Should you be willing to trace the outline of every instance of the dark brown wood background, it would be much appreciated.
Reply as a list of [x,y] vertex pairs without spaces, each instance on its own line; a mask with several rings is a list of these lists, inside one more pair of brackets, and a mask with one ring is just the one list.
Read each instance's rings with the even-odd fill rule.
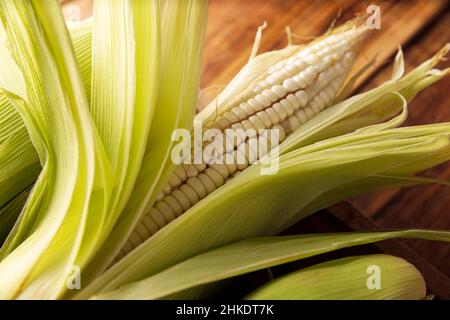
[[[201,81],[201,87],[225,85],[240,69],[248,59],[257,27],[266,21],[268,25],[264,31],[260,48],[260,52],[284,47],[287,43],[284,28],[289,25],[293,33],[295,43],[301,43],[326,31],[333,20],[337,18],[337,24],[366,11],[368,5],[375,2],[348,0],[325,1],[273,0],[211,0],[210,5]],[[378,62],[362,80],[359,84],[358,91],[363,91],[373,87],[388,79],[391,72],[391,63],[398,46],[401,45],[404,51],[407,71],[431,56],[450,41],[450,2],[445,0],[406,0],[404,1],[377,1],[382,10],[380,30],[373,33],[365,47],[359,66],[379,52]],[[450,230],[450,188],[438,185],[425,186],[400,190],[396,189],[353,198],[347,202],[358,211],[353,211],[344,204],[332,207],[329,211],[352,227],[358,229],[364,229],[376,227],[387,228],[430,228]],[[430,276],[433,287],[445,282],[450,283],[450,248],[449,244],[425,241],[402,240],[400,244],[381,248],[396,255],[404,248],[412,249],[406,256],[416,264],[429,263],[420,270],[427,273],[431,269],[436,268],[438,276]],[[408,125],[450,121],[450,76],[418,95],[410,104]],[[450,179],[450,164],[444,164],[425,173],[430,176],[446,179]],[[91,8],[89,0],[78,0],[83,9],[83,16],[87,16]],[[332,231],[334,224],[315,229],[308,228],[307,232]],[[449,286],[440,289],[441,297],[450,297]],[[216,93],[212,90],[206,90],[202,99],[207,100]],[[450,61],[442,62],[440,67],[450,67]],[[77,1],[67,1],[68,4]]]

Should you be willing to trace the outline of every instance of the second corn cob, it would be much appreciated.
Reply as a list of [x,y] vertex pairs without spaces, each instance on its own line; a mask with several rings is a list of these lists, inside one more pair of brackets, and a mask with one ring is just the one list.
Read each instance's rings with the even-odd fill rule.
[[248,295],[247,299],[263,300],[267,299],[310,300],[417,300],[424,299],[426,294],[426,287],[424,279],[418,270],[408,262],[401,258],[384,254],[351,257],[328,261],[285,275],[270,282]]

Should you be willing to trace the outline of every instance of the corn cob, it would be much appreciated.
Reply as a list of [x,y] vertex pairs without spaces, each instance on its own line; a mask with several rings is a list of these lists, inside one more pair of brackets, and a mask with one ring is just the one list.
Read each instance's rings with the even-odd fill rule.
[[[289,56],[285,57],[266,70],[261,70],[261,78],[252,81],[244,92],[239,93],[239,98],[226,106],[219,106],[213,123],[205,127],[217,129],[223,132],[228,129],[245,130],[253,129],[260,133],[267,129],[277,129],[279,133],[279,141],[267,141],[263,148],[268,151],[313,117],[332,104],[350,71],[368,30],[365,25],[354,26],[341,30],[319,39],[304,47],[300,47]],[[230,157],[234,160],[234,164],[185,164],[177,166],[153,206],[147,209],[145,214],[116,258],[121,258],[159,230],[185,212],[191,207],[228,181],[265,154],[258,153],[258,158],[250,159],[250,139],[244,138],[226,142],[233,147],[225,149],[223,158]],[[208,118],[200,113],[196,118]],[[245,159],[243,163],[236,162],[237,159]]]
[[252,300],[280,299],[295,300],[420,300],[425,298],[426,292],[426,285],[424,279],[418,270],[408,262],[401,258],[384,254],[375,254],[373,255],[349,257],[325,262],[282,276],[268,283],[249,294],[246,298]]

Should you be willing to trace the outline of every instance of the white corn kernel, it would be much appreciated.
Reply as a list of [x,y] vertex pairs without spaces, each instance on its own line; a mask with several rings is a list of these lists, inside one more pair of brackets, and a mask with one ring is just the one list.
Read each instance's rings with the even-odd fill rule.
[[299,87],[298,83],[291,79],[287,79],[283,82],[283,86],[288,90],[286,91],[293,92],[297,90],[300,89],[300,85]]
[[280,98],[283,98],[287,93],[287,91],[283,86],[279,85],[276,85],[272,87],[272,91]]

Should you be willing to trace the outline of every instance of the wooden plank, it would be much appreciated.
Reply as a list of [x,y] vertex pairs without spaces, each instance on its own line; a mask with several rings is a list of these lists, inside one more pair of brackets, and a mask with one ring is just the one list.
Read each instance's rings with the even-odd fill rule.
[[364,47],[363,51],[366,57],[358,60],[355,66],[355,70],[359,69],[375,54],[379,52],[377,60],[371,72],[364,75],[357,83],[357,88],[364,84],[372,75],[377,70],[393,57],[397,51],[399,45],[404,46],[414,39],[417,34],[423,30],[444,10],[448,7],[449,2],[445,0],[441,1],[420,1],[399,1],[394,3],[386,13],[382,13],[381,18],[381,28],[378,33],[374,33]]
[[[243,67],[248,60],[257,27],[266,21],[268,26],[264,31],[260,48],[260,52],[281,48],[287,45],[284,28],[289,25],[293,33],[303,36],[316,36],[325,31],[341,9],[346,11],[357,5],[358,1],[278,1],[274,0],[264,1],[258,1],[252,0],[243,2],[234,0],[230,1],[210,0],[209,19],[207,29],[202,77],[202,87],[210,85],[223,85],[229,82],[234,75]],[[231,16],[227,16],[227,12],[232,12]]]
[[[260,51],[272,50],[281,48],[287,44],[284,34],[284,26],[290,26],[293,33],[300,36],[309,37],[320,35],[329,27],[332,20],[342,11],[342,17],[336,21],[340,23],[355,16],[355,14],[367,11],[367,3],[356,1],[278,1],[274,0],[266,1],[249,0],[244,2],[235,0],[211,0],[210,5],[204,55],[204,62],[202,74],[202,87],[213,85],[224,85],[238,72],[247,61],[253,42],[255,32],[258,26],[267,20],[268,26],[263,35]],[[381,29],[373,31],[370,39],[364,47],[365,56],[360,57],[356,64],[356,70],[363,65],[371,57],[379,51],[379,58],[376,65],[361,79],[359,83],[367,79],[377,68],[385,63],[385,59],[395,54],[398,46],[408,43],[420,31],[437,15],[448,6],[448,1],[444,0],[428,1],[417,0],[400,2],[386,1],[381,6],[382,12]]]

